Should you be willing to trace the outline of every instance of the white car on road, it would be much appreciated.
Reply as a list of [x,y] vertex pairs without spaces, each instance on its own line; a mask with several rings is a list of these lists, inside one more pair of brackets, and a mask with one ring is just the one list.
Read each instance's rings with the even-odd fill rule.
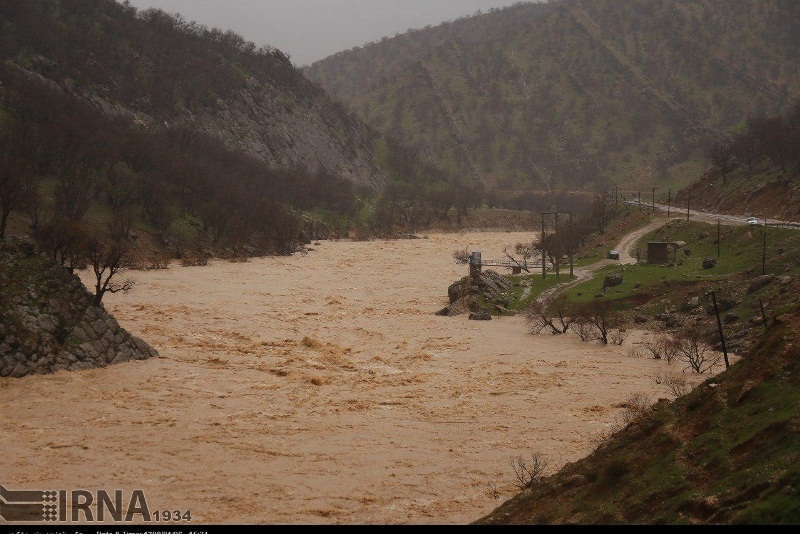
[[750,226],[756,226],[760,224],[760,222],[758,218],[753,216],[749,217],[748,216],[747,223]]

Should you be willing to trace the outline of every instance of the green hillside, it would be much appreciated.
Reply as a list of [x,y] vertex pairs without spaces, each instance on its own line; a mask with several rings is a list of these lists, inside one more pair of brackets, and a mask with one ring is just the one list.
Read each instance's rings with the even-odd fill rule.
[[632,190],[654,186],[682,188],[705,171],[709,146],[749,116],[784,112],[800,95],[800,39],[800,3],[775,0],[631,0],[567,0],[542,4],[525,3],[397,36],[332,56],[306,68],[306,74],[341,99],[375,128],[404,138],[439,165],[496,189],[603,188],[613,182]]

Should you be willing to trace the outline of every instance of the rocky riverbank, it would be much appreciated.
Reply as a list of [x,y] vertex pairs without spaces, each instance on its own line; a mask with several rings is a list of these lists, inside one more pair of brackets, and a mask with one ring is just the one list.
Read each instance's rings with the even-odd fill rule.
[[32,374],[45,374],[63,370],[79,370],[105,366],[131,360],[142,360],[158,355],[156,351],[142,340],[125,331],[103,307],[94,304],[92,295],[77,276],[61,265],[35,253],[32,245],[23,242],[3,241],[0,245],[0,377],[20,377]]

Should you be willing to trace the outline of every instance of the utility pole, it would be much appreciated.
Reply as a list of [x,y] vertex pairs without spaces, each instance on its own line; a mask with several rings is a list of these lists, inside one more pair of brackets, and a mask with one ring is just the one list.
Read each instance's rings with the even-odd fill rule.
[[655,195],[656,187],[653,187],[652,190],[652,211],[655,212]]
[[721,223],[719,218],[718,220],[717,225],[717,258],[720,258],[721,234],[721,230],[720,227]]
[[671,197],[671,187],[669,190],[667,210],[667,216],[669,219],[670,215]]
[[569,212],[569,247],[570,255],[569,253],[570,267],[570,279],[572,279],[574,274],[574,242],[573,219],[573,213]]
[[545,239],[545,212],[540,213],[542,217],[541,226],[541,232],[540,241],[541,245],[542,267],[542,271],[543,279],[546,280],[546,262]]
[[690,193],[688,193],[687,196],[687,221],[691,220],[690,219]]
[[640,213],[642,209],[641,200],[641,193],[642,192],[638,191],[638,201],[639,209]]
[[556,279],[560,278],[560,269],[561,253],[559,243],[560,240],[558,236],[558,211],[554,211],[555,221],[555,225],[554,242],[555,240],[554,246],[556,254],[554,256],[555,261],[555,265]]
[[765,275],[766,253],[766,238],[767,220],[765,219],[763,232],[762,257],[762,275]]
[[729,362],[724,334],[721,321],[716,299],[715,292],[712,291],[711,294],[716,316],[717,323],[722,346],[725,364],[727,370],[729,367]]

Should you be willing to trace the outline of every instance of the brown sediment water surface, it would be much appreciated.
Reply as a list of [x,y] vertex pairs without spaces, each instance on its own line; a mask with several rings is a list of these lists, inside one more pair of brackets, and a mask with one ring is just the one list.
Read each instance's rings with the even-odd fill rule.
[[322,241],[304,255],[252,259],[241,264],[217,260],[204,267],[182,267],[130,273],[138,282],[131,293],[107,294],[103,303],[125,329],[151,343],[160,357],[85,371],[0,380],[0,483],[10,489],[144,490],[150,510],[190,510],[193,523],[247,524],[466,524],[488,513],[516,492],[510,458],[542,452],[551,470],[586,456],[624,411],[623,403],[633,395],[672,398],[653,377],[681,372],[681,366],[633,355],[637,331],[621,347],[580,342],[575,335],[532,335],[521,316],[479,321],[434,315],[447,303],[447,286],[468,273],[452,259],[454,250],[480,250],[485,258],[502,258],[503,247],[535,238],[530,233],[484,232],[439,234],[398,241]]

